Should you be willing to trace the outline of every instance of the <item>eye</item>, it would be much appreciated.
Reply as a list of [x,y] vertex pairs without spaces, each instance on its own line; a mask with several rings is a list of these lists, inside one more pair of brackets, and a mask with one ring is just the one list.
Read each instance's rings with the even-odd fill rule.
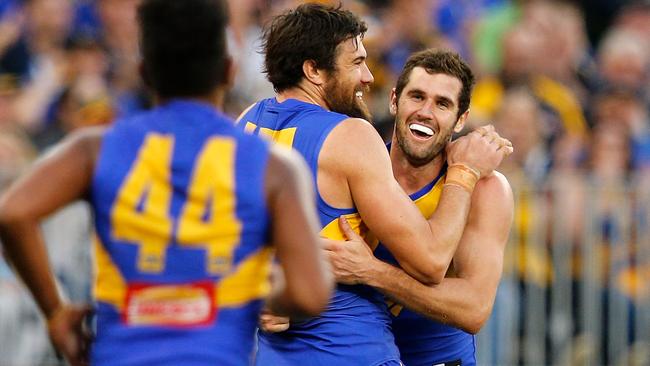
[[416,101],[420,101],[424,100],[424,97],[422,95],[418,94],[413,94],[412,97],[412,99]]

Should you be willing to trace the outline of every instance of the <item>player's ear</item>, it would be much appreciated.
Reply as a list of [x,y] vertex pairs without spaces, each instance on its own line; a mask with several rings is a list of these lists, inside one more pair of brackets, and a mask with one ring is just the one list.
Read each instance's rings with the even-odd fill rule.
[[316,85],[323,85],[326,81],[326,71],[318,68],[314,60],[305,60],[302,65],[303,73],[304,77],[310,82]]
[[469,113],[469,109],[468,109],[460,116],[455,126],[454,127],[454,132],[457,133],[461,132],[462,131],[464,127]]
[[392,88],[390,95],[390,99],[389,103],[390,103],[389,107],[390,113],[392,116],[395,116],[397,112],[397,100],[396,89],[394,88]]

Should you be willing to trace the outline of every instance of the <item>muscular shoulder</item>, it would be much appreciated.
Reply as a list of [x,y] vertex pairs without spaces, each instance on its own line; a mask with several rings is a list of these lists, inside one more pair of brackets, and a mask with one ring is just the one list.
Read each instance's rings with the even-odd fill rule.
[[68,135],[62,143],[61,145],[79,152],[79,153],[84,155],[83,157],[87,159],[92,166],[96,159],[100,149],[103,136],[107,129],[105,126],[97,126],[93,127],[83,128],[75,131]]
[[504,210],[513,211],[513,195],[511,187],[506,177],[501,173],[495,170],[490,176],[483,178],[477,183],[472,198],[472,208],[476,205],[490,209],[498,207]]
[[358,168],[362,166],[366,163],[374,161],[379,156],[384,157],[388,156],[384,143],[376,130],[368,121],[357,118],[347,118],[337,125],[328,136],[323,145],[323,149],[319,163],[327,164],[328,160],[340,167]]

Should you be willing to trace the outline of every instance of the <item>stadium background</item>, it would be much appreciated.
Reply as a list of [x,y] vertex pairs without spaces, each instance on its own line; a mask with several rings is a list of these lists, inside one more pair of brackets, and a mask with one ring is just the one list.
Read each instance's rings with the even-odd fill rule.
[[[408,54],[424,47],[448,47],[456,50],[470,62],[478,77],[470,113],[470,126],[493,122],[501,134],[513,142],[516,152],[501,166],[516,194],[516,216],[493,316],[478,336],[478,363],[488,365],[650,365],[650,1],[600,0],[565,1],[453,0],[343,0],[344,6],[363,16],[370,27],[365,39],[375,83],[368,99],[378,131],[388,140],[392,127],[388,109],[388,94]],[[85,125],[102,124],[149,107],[150,103],[137,74],[137,37],[134,17],[137,0],[0,0],[0,189],[4,188],[36,157],[70,131]],[[293,5],[297,1],[231,0],[230,48],[239,72],[225,109],[234,117],[253,101],[273,94],[260,69],[262,58],[258,51],[261,25],[272,15]],[[0,365],[57,365],[36,307],[0,257]],[[79,202],[52,216],[44,225],[45,237],[63,290],[72,301],[87,301],[90,297],[89,239],[92,233],[87,206]]]

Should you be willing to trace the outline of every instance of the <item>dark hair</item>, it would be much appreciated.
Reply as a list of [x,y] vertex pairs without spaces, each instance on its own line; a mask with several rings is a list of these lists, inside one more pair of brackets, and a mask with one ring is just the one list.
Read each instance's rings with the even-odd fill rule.
[[265,55],[265,73],[277,93],[297,85],[303,77],[302,67],[305,60],[313,60],[318,68],[330,71],[335,70],[335,63],[337,47],[343,41],[358,36],[363,37],[367,29],[366,23],[349,11],[341,9],[341,4],[337,8],[314,3],[309,3],[301,5],[274,18],[264,31],[263,38],[263,51]]
[[475,80],[473,73],[468,64],[456,53],[449,50],[429,49],[413,53],[408,59],[398,79],[396,86],[396,95],[398,100],[404,87],[408,84],[411,72],[416,67],[422,67],[430,74],[441,73],[458,78],[462,84],[462,88],[458,97],[459,109],[457,115],[457,119],[469,108],[471,93]]
[[227,7],[224,0],[145,0],[138,9],[138,17],[140,32],[141,50],[143,57],[145,82],[161,97],[171,97],[180,96],[184,97],[205,95],[213,91],[216,86],[225,82],[225,68],[227,56],[226,43],[226,28],[228,21]]

